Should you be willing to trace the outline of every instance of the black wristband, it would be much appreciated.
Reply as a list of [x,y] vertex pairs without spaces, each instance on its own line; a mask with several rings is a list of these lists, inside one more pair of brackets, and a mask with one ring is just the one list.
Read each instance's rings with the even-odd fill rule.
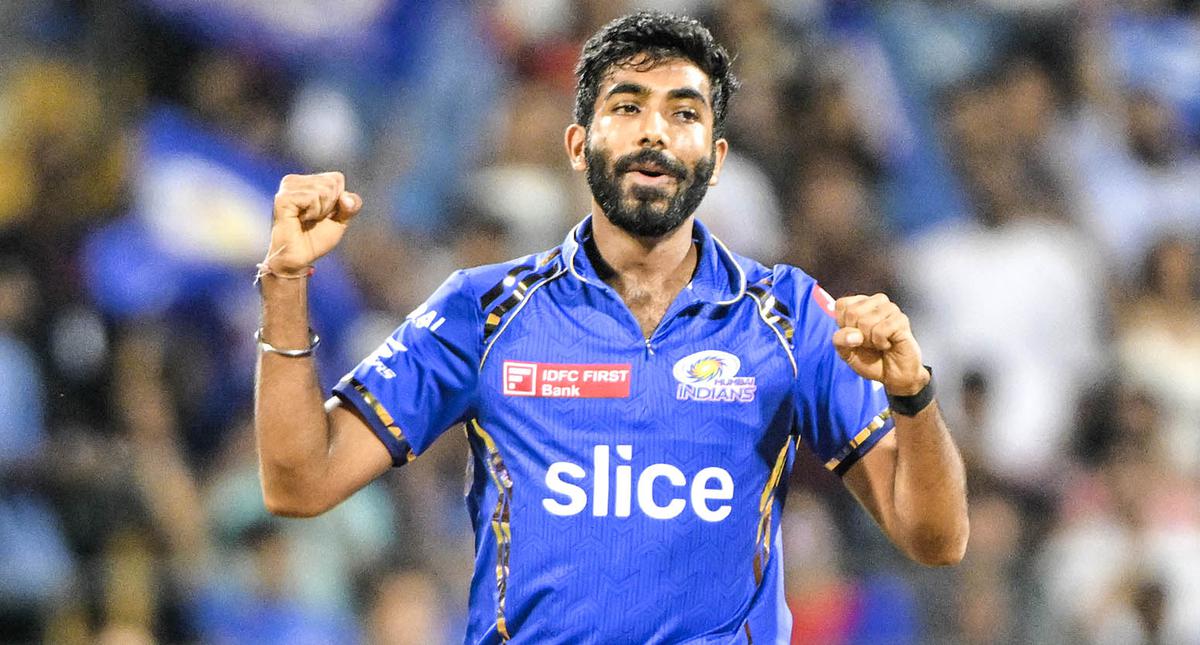
[[915,416],[927,407],[934,399],[936,394],[932,367],[925,366],[930,375],[930,380],[918,393],[907,396],[886,395],[893,413],[909,417]]

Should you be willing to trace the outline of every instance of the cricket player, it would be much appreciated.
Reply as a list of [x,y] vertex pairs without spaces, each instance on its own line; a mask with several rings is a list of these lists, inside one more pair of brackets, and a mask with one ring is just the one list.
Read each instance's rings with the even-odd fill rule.
[[936,403],[932,378],[906,315],[883,294],[832,298],[798,267],[762,265],[729,250],[693,216],[708,187],[717,183],[730,144],[722,137],[729,101],[737,86],[726,51],[697,20],[645,11],[610,22],[585,44],[580,61],[574,122],[565,129],[566,161],[588,181],[593,198],[590,213],[553,249],[504,263],[457,271],[323,399],[313,365],[317,335],[308,327],[306,287],[313,263],[334,248],[363,203],[337,172],[285,177],[275,198],[271,245],[260,272],[263,307],[255,420],[265,504],[275,514],[306,517],[322,513],[389,469],[418,458],[446,429],[465,427],[472,453],[467,500],[476,540],[467,642],[787,643],[792,619],[785,604],[779,523],[796,450],[809,450],[838,475],[897,547],[918,562],[936,566],[959,562],[967,545],[968,525],[963,465]]

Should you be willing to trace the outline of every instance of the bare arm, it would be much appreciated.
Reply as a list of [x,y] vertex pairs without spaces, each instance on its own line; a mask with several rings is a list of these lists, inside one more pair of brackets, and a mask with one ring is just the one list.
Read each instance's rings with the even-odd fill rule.
[[927,565],[955,564],[963,557],[969,533],[963,464],[935,402],[914,417],[895,416],[896,428],[846,473],[844,479],[847,486],[865,508],[869,511],[892,541],[912,559]]
[[[317,379],[313,356],[291,357],[260,350],[256,386],[255,425],[264,502],[272,513],[291,516],[314,516],[329,509],[384,472],[392,462],[389,453],[357,414],[338,405],[336,399],[325,405]],[[302,349],[308,347],[307,277],[303,277],[314,261],[331,250],[341,238],[348,221],[361,208],[361,198],[344,190],[344,179],[339,172],[319,175],[285,177],[276,198],[268,264],[271,274],[262,277],[263,315],[263,339],[278,349]]]
[[[945,565],[959,563],[965,552],[969,534],[965,477],[962,461],[935,400],[914,416],[894,415],[896,428],[846,473],[844,480],[849,489],[878,522],[890,539],[912,559],[927,565]],[[870,297],[858,296],[837,300],[839,331],[835,333],[834,344],[842,358],[862,376],[882,382],[889,395],[914,395],[929,383],[930,375],[921,362],[920,350],[910,328],[908,318],[882,294]]]

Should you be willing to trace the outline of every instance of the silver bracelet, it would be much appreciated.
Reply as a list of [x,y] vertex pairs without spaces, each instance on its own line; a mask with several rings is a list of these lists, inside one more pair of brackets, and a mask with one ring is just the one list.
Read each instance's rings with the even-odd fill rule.
[[263,328],[261,327],[255,331],[254,338],[259,348],[263,351],[277,354],[288,357],[303,357],[311,355],[320,342],[319,336],[310,329],[310,346],[305,349],[299,349],[289,350],[276,348],[263,339]]

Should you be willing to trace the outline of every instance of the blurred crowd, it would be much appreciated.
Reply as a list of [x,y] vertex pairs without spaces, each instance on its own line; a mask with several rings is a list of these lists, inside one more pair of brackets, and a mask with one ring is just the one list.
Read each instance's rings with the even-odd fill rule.
[[[831,474],[810,459],[798,459],[783,527],[795,643],[1200,643],[1200,3],[1187,0],[655,0],[363,0],[355,3],[200,0],[16,0],[0,3],[0,557],[0,642],[438,643],[462,639],[472,546],[462,493],[466,438],[452,431],[424,456],[316,520],[274,519],[262,508],[250,422],[258,304],[250,276],[265,247],[272,188],[251,177],[265,173],[343,170],[367,204],[334,259],[321,261],[316,278],[341,299],[326,316],[319,358],[326,387],[375,347],[452,270],[551,248],[588,209],[586,184],[569,170],[561,143],[573,101],[573,66],[582,41],[608,19],[644,6],[701,16],[733,53],[744,90],[731,103],[729,161],[699,214],[732,249],[764,261],[798,264],[836,296],[885,291],[910,312],[970,475],[972,538],[965,561],[954,569],[923,569],[902,559]],[[205,172],[180,172],[175,155],[186,146]],[[163,135],[159,114],[176,120]]]

